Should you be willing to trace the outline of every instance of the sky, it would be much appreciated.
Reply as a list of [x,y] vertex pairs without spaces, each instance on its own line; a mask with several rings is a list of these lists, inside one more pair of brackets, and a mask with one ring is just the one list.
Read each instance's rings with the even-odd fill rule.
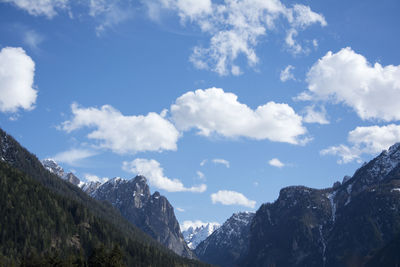
[[116,176],[130,179],[139,174],[146,176],[152,192],[158,191],[169,199],[180,223],[194,221],[222,223],[235,212],[257,210],[261,204],[276,201],[281,188],[292,185],[303,185],[315,188],[327,188],[347,175],[352,175],[362,164],[400,140],[400,15],[400,2],[396,0],[371,1],[313,0],[286,1],[282,0],[154,0],[138,1],[84,0],[0,0],[0,126],[40,159],[53,158],[67,171],[72,171],[83,181],[105,181]]

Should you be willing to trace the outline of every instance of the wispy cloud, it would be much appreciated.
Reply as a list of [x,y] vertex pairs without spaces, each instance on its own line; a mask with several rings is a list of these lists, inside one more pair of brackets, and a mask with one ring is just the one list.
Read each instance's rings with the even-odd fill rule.
[[281,71],[280,76],[280,80],[283,82],[285,82],[289,80],[295,80],[295,78],[292,72],[295,68],[294,66],[290,65],[288,65],[285,69]]
[[198,177],[200,180],[204,180],[205,178],[205,176],[203,172],[199,171],[196,172],[196,173]]
[[78,166],[81,160],[91,157],[97,154],[98,152],[90,150],[84,149],[76,149],[74,148],[57,154],[52,158],[58,162],[66,163],[72,166]]
[[256,50],[261,38],[269,32],[275,32],[277,28],[275,24],[280,20],[288,29],[286,44],[295,54],[306,50],[294,38],[299,32],[313,24],[327,25],[323,15],[313,12],[308,6],[297,4],[292,7],[286,7],[281,1],[257,1],[253,0],[214,2],[210,0],[199,1],[193,0],[188,1],[172,0],[155,0],[146,2],[149,8],[149,15],[157,20],[162,8],[175,11],[181,19],[182,25],[193,24],[198,26],[202,32],[210,36],[208,47],[198,46],[194,47],[190,60],[196,68],[212,70],[220,75],[239,75],[243,72],[236,59],[241,55],[245,56],[250,67],[255,67],[259,61]]
[[26,45],[31,49],[34,51],[38,51],[39,49],[39,45],[44,41],[44,37],[36,31],[34,30],[28,30],[24,32],[23,36],[23,40]]
[[215,158],[217,159],[213,159],[212,162],[216,164],[221,164],[225,166],[227,168],[231,167],[230,166],[230,165],[229,161],[228,161],[224,159],[223,159]]

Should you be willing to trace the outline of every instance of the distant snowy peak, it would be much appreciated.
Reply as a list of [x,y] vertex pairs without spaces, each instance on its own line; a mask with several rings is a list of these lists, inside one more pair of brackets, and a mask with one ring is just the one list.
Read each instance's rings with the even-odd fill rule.
[[373,160],[373,164],[372,168],[369,169],[369,173],[373,176],[382,179],[391,171],[400,164],[400,143],[395,143],[397,144],[392,145],[389,149],[382,152],[378,157]]
[[370,186],[375,184],[380,183],[389,177],[391,172],[396,168],[400,167],[400,143],[395,143],[397,144],[392,145],[389,149],[384,151],[372,160],[367,163],[363,164],[363,166],[357,170],[351,179],[346,181],[347,188],[351,183],[351,191],[352,195],[360,192],[364,190]]
[[41,161],[42,165],[50,172],[55,174],[61,178],[64,177],[64,170],[61,166],[60,167],[56,161],[50,158],[48,158]]
[[89,182],[80,182],[80,184],[78,185],[82,190],[83,191],[89,195],[90,195],[101,186],[101,182],[93,181]]
[[222,225],[218,224],[220,223],[204,223],[206,224],[196,227],[190,227],[186,230],[182,232],[184,238],[190,249],[195,249],[198,245],[199,244],[209,236]]
[[63,168],[53,159],[49,158],[48,158],[41,161],[42,165],[50,172],[55,174],[61,178],[75,185],[80,187],[83,186],[83,185],[79,178],[76,177],[72,172],[66,173],[65,173]]

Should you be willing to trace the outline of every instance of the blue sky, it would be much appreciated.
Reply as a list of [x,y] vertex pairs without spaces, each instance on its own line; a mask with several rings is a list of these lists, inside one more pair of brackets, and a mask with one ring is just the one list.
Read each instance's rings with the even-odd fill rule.
[[119,176],[129,179],[140,173],[148,177],[152,192],[158,190],[171,201],[179,221],[194,220],[224,222],[234,211],[255,210],[263,203],[275,201],[282,186],[303,185],[318,188],[328,187],[345,175],[352,175],[361,164],[400,139],[400,59],[399,46],[400,4],[397,0],[373,1],[322,1],[244,0],[240,1],[182,0],[120,1],[96,0],[68,1],[1,0],[0,8],[0,126],[40,158],[54,157],[66,171],[72,171],[83,180],[105,179]]

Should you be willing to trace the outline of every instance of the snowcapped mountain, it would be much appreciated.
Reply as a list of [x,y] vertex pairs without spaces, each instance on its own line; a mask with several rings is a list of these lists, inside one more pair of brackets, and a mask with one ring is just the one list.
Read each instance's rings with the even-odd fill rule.
[[50,158],[48,158],[41,161],[41,162],[46,169],[52,173],[56,174],[58,176],[63,179],[68,181],[73,184],[77,186],[82,185],[81,181],[71,172],[67,173],[65,173],[63,168],[54,160]]
[[103,183],[95,181],[91,181],[89,182],[80,182],[80,184],[78,186],[85,192],[90,195]]
[[220,223],[203,223],[205,224],[195,227],[197,226],[191,226],[188,228],[182,231],[183,236],[190,249],[195,249],[198,245],[199,244],[209,236],[222,225],[218,224]]
[[41,161],[43,165],[46,169],[52,173],[53,173],[60,177],[64,177],[64,169],[54,160],[50,158],[48,158]]
[[221,266],[233,266],[245,255],[246,255],[249,244],[249,231],[251,222],[255,214],[251,212],[241,212],[234,214],[220,227],[196,247],[195,252],[200,259],[209,263]]

